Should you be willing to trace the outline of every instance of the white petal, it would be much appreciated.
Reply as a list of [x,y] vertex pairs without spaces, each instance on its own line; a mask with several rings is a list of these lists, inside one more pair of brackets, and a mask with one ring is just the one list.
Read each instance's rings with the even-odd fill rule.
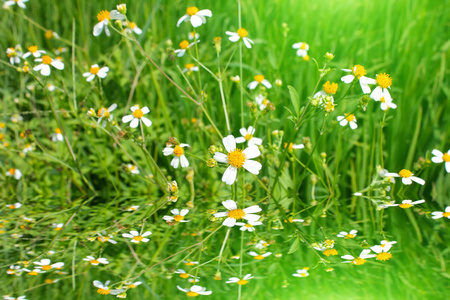
[[243,150],[243,154],[245,154],[246,158],[246,159],[250,159],[258,157],[261,154],[259,148],[256,146],[253,145]]
[[247,140],[243,137],[237,137],[235,140],[236,143],[243,143]]
[[189,18],[189,14],[188,16],[187,14],[183,16],[178,20],[177,25],[177,27],[179,27],[181,23],[188,19]]
[[53,60],[51,63],[51,65],[57,69],[62,70],[64,69],[64,63],[60,61],[56,60]]
[[142,122],[148,127],[152,125],[152,121],[145,117],[141,117]]
[[163,149],[163,154],[166,156],[173,154],[174,150],[174,148],[168,147],[167,147]]
[[172,165],[175,169],[178,168],[180,162],[180,158],[176,156],[172,159],[172,160],[170,164],[171,164],[171,167]]
[[247,87],[252,90],[256,88],[259,83],[260,82],[254,81],[253,81],[249,83]]
[[198,11],[196,15],[200,16],[211,17],[212,17],[212,13],[211,10],[206,9]]
[[252,49],[252,46],[250,42],[248,41],[251,41],[247,38],[243,38],[244,43],[246,47],[250,49],[251,47]]
[[146,114],[150,112],[150,109],[147,107],[143,107],[141,110],[143,114]]
[[372,92],[370,96],[373,99],[377,101],[379,101],[383,95],[383,91],[381,87],[379,86],[377,86]]
[[45,63],[42,67],[41,71],[39,72],[44,76],[49,76],[51,72],[50,67],[49,65],[45,65]]
[[255,213],[262,211],[262,210],[258,205],[254,205],[244,209],[243,211],[248,214]]
[[265,87],[269,89],[273,87],[272,86],[268,80],[267,79],[263,79],[265,80],[261,80],[263,81],[261,82]]
[[134,128],[138,127],[139,123],[139,119],[135,118],[131,121],[131,122],[129,126],[132,128]]
[[422,179],[415,176],[411,176],[410,178],[411,180],[416,182],[417,183],[421,185],[424,185],[425,184],[425,180]]
[[201,17],[196,15],[194,15],[190,17],[190,21],[193,27],[198,27],[202,25],[203,23],[203,21]]
[[354,79],[355,78],[354,75],[345,75],[347,76],[343,76],[341,79],[341,81],[344,81],[342,82],[349,84],[347,83],[351,83]]
[[228,163],[228,156],[225,154],[218,152],[217,151],[214,155],[214,159],[219,162],[222,163]]
[[228,218],[224,220],[223,225],[226,226],[231,227],[235,226],[236,222],[236,219],[232,218]]
[[230,152],[236,149],[236,144],[235,139],[233,135],[228,135],[227,137],[223,138],[223,142],[224,146],[228,152]]
[[189,166],[189,163],[185,155],[181,155],[180,158],[181,167],[183,167],[184,168]]
[[237,209],[237,205],[235,201],[233,200],[227,200],[222,202],[223,206],[229,210],[233,210]]
[[262,167],[261,163],[260,163],[256,161],[250,160],[246,160],[244,163],[243,167],[248,171],[253,174],[257,175],[261,169]]
[[122,116],[122,121],[123,123],[127,123],[134,119],[134,116],[132,115],[127,115],[123,117]]
[[229,37],[229,40],[233,42],[237,42],[240,38],[239,35],[235,34],[237,35],[233,35]]

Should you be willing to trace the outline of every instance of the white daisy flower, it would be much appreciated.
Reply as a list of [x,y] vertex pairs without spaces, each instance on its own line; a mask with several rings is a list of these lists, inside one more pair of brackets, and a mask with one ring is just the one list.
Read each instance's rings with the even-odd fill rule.
[[364,249],[359,256],[360,257],[355,258],[355,257],[351,255],[347,255],[341,256],[342,259],[346,259],[347,261],[342,262],[344,263],[351,263],[355,265],[361,265],[365,263],[367,258],[372,258],[377,256],[374,254],[368,254],[372,251],[369,249]]
[[163,218],[165,221],[170,222],[189,222],[189,220],[184,220],[185,215],[190,211],[187,209],[182,209],[181,211],[177,209],[174,209],[170,212],[175,216],[169,216],[165,215]]
[[41,273],[46,273],[40,269],[35,268],[35,269],[32,270],[24,268],[23,271],[27,272],[27,275],[34,276],[36,276]]
[[125,16],[117,11],[118,10],[113,10],[110,12],[106,10],[102,10],[97,15],[97,16],[99,23],[98,23],[94,26],[93,33],[94,36],[98,36],[102,33],[104,29],[107,36],[110,36],[110,32],[108,27],[110,19],[111,20],[124,20]]
[[219,212],[214,214],[215,218],[228,217],[221,223],[225,226],[232,227],[236,225],[236,221],[242,219],[249,221],[258,221],[261,216],[254,214],[262,210],[258,205],[254,205],[244,209],[238,209],[235,201],[231,200],[227,200],[222,202],[224,207],[230,211],[226,212]]
[[21,207],[22,205],[21,203],[17,202],[18,203],[11,204],[7,204],[6,207],[10,209],[17,209]]
[[243,150],[236,148],[236,142],[234,136],[229,135],[223,139],[223,143],[228,154],[224,154],[219,152],[214,153],[214,159],[221,163],[225,163],[229,164],[228,168],[226,169],[222,178],[222,181],[229,185],[233,184],[236,180],[238,168],[244,167],[248,171],[253,174],[258,175],[262,167],[261,163],[250,159],[260,156],[260,151],[258,147],[254,145],[252,145],[247,148]]
[[168,182],[167,185],[168,192],[174,193],[178,191],[178,185],[176,181],[174,179],[172,182]]
[[147,243],[150,239],[144,237],[151,235],[153,233],[149,231],[142,233],[144,234],[139,234],[139,232],[137,231],[130,231],[130,233],[125,233],[121,235],[126,238],[131,238],[131,242],[134,243],[141,243],[139,242]]
[[21,276],[21,275],[23,271],[21,267],[19,266],[12,265],[7,269],[6,273],[9,275],[12,275]]
[[127,115],[122,118],[122,122],[125,123],[129,123],[131,120],[130,127],[134,128],[138,127],[140,119],[147,127],[148,127],[152,125],[152,121],[147,118],[143,116],[151,111],[149,109],[148,107],[143,107],[142,109],[137,105],[135,105],[130,108],[133,113],[131,114],[133,115]]
[[233,277],[229,278],[227,282],[226,280],[226,283],[237,283],[239,285],[245,285],[247,284],[249,280],[254,278],[255,277],[251,275],[253,274],[246,274],[243,278]]
[[204,17],[212,17],[212,13],[209,9],[200,10],[196,7],[188,7],[186,11],[186,14],[179,19],[177,23],[177,27],[179,27],[182,22],[185,22],[190,21],[193,27],[198,27],[206,23],[206,18]]
[[236,222],[236,226],[241,226],[240,229],[241,231],[245,231],[252,232],[256,230],[254,226],[262,225],[262,222],[260,221],[248,221],[248,223],[238,222]]
[[106,125],[106,121],[112,121],[113,119],[113,115],[110,113],[113,111],[117,108],[117,104],[113,103],[107,110],[105,107],[100,108],[97,112],[98,121],[98,125],[104,118],[103,127],[107,126]]
[[[3,296],[3,299],[10,300],[27,300],[26,296],[24,295],[18,297],[17,298],[9,296]],[[25,0],[23,1],[27,1],[29,0]],[[13,2],[15,1],[11,1],[9,2]]]
[[131,206],[126,209],[126,211],[135,211],[141,206],[136,206],[138,205],[134,206]]
[[264,95],[260,94],[256,96],[255,100],[257,104],[258,104],[261,111],[265,109],[269,103],[271,103]]
[[438,219],[443,217],[446,218],[450,219],[450,206],[448,206],[445,208],[445,212],[435,211],[437,212],[433,212],[430,214],[434,215],[431,217],[434,219]]
[[268,80],[262,75],[256,75],[254,78],[255,80],[249,83],[247,87],[252,90],[256,88],[259,84],[261,84],[267,88],[270,89],[272,86]]
[[253,136],[255,132],[255,128],[253,126],[249,126],[248,129],[244,128],[241,128],[240,131],[242,137],[237,137],[236,139],[236,143],[243,143],[248,140],[248,144],[249,146],[254,145],[261,145],[262,143],[262,139]]
[[371,247],[372,251],[375,251],[373,252],[377,253],[376,258],[377,260],[384,261],[388,260],[393,257],[392,256],[392,254],[388,252],[391,249],[392,245],[397,243],[396,241],[392,241],[390,242],[386,240],[382,240],[380,245],[378,245]]
[[290,143],[288,147],[287,143],[286,142],[284,146],[285,148],[286,149],[290,151],[294,149],[303,149],[305,147],[304,144],[296,144]]
[[305,268],[297,270],[296,269],[296,273],[292,274],[293,276],[298,277],[305,277],[309,276],[308,270],[310,269],[307,267],[305,267]]
[[52,228],[54,228],[54,230],[58,231],[62,229],[64,225],[64,223],[52,223]]
[[143,29],[139,28],[135,22],[125,22],[124,24],[127,28],[124,30],[128,33],[132,33],[133,32],[138,35],[141,35],[143,31],[141,30]]
[[109,261],[105,258],[96,258],[92,256],[87,256],[87,257],[83,259],[83,261],[87,261],[92,265],[96,266],[100,264],[109,264]]
[[230,80],[236,83],[239,83],[240,81],[240,76],[238,75],[234,76],[232,76],[231,75]]
[[98,288],[96,292],[102,295],[106,295],[110,294],[113,295],[117,295],[125,291],[126,290],[120,289],[110,289],[108,286],[110,282],[109,280],[104,283],[104,284],[101,282],[97,280],[95,280],[94,282],[93,280],[93,285]]
[[198,66],[193,65],[195,64],[190,63],[189,64],[185,64],[185,68],[181,71],[184,73],[188,73],[188,75],[193,72],[195,71],[195,72],[199,71],[199,70]]
[[413,201],[411,200],[403,200],[401,204],[392,204],[388,206],[399,206],[401,208],[406,209],[404,208],[409,208],[415,205],[420,204],[425,202],[426,201],[422,199],[422,200]]
[[46,86],[48,91],[53,92],[56,88],[56,86],[52,85],[54,84],[48,83]]
[[309,49],[309,44],[303,42],[299,42],[294,44],[293,44],[292,48],[294,49],[298,49],[296,53],[296,55],[300,57],[304,57],[308,55],[308,53],[307,53]]
[[54,51],[56,55],[59,55],[63,53],[67,52],[67,48],[63,47],[59,47]]
[[125,283],[128,289],[132,289],[137,287],[138,286],[142,284],[142,282],[140,281],[136,281],[138,282],[127,283],[129,282]]
[[351,239],[356,237],[358,231],[356,230],[351,230],[350,232],[342,231],[336,236],[339,237],[344,237],[346,239]]
[[97,76],[100,78],[105,78],[107,75],[108,70],[109,72],[109,68],[105,66],[105,67],[100,68],[97,64],[91,66],[89,72],[87,72],[83,73],[83,77],[87,77],[87,82],[89,82],[95,79],[96,75]]
[[42,53],[47,53],[43,50],[38,50],[38,46],[34,45],[27,48],[29,52],[26,52],[23,56],[24,59],[32,55],[37,58],[41,56]]
[[264,240],[260,240],[256,245],[255,243],[255,248],[258,249],[263,249],[271,245],[266,241]]
[[16,45],[15,48],[11,47],[7,48],[6,52],[8,59],[9,57],[10,62],[12,65],[20,63],[22,55],[23,55],[21,51],[22,51],[22,49],[20,45]]
[[64,139],[64,138],[60,129],[58,128],[57,128],[53,131],[55,132],[51,134],[52,141],[54,142],[58,142],[58,141],[62,142]]
[[247,30],[243,28],[239,28],[237,31],[237,32],[226,31],[226,34],[230,36],[229,39],[230,41],[235,42],[236,42],[242,39],[246,47],[250,49],[254,43],[251,39],[247,38],[248,32]]
[[248,252],[249,255],[254,257],[254,259],[258,260],[262,260],[271,255],[272,254],[271,252],[267,252],[262,254],[259,254],[253,251]]
[[11,176],[15,178],[16,180],[20,180],[22,176],[22,174],[20,170],[19,169],[11,168],[4,174],[9,177]]
[[370,78],[363,76],[367,73],[364,67],[360,65],[356,65],[351,69],[342,69],[342,71],[349,72],[353,74],[344,76],[340,79],[345,83],[351,83],[355,78],[360,81],[360,85],[364,94],[367,94],[371,92],[371,90],[369,86],[369,84],[376,84],[376,80],[371,78]]
[[17,123],[23,121],[23,117],[21,115],[17,114],[13,114],[10,119],[12,121],[10,122]]
[[212,291],[206,291],[206,289],[207,288],[196,285],[193,285],[190,289],[186,289],[182,288],[179,286],[177,286],[178,289],[186,293],[187,296],[191,297],[195,297],[199,295],[208,295],[212,294]]
[[131,164],[127,164],[127,168],[131,174],[140,174],[140,171],[139,170],[136,166]]
[[189,260],[185,261],[187,260],[183,260],[183,263],[187,266],[193,266],[199,264],[199,262],[197,261],[193,261]]
[[40,269],[41,269],[44,271],[48,271],[52,269],[59,269],[63,267],[65,263],[61,262],[51,264],[51,260],[49,259],[42,259],[42,260],[38,262],[34,262],[35,265],[39,265],[35,268]]
[[36,62],[43,62],[32,69],[35,71],[40,71],[41,75],[45,76],[49,76],[51,73],[50,65],[59,70],[63,70],[64,68],[64,63],[58,60],[54,59],[47,55],[45,55],[40,58],[35,59]]
[[16,4],[21,8],[24,9],[26,8],[25,2],[27,2],[30,0],[9,0],[4,3],[4,5],[8,6],[12,6]]
[[384,111],[388,110],[389,108],[396,109],[397,107],[398,106],[391,101],[393,101],[387,89],[386,88],[383,92],[383,96],[378,100],[381,102],[380,108]]
[[372,92],[370,96],[370,97],[376,101],[379,101],[382,97],[386,97],[386,94],[391,99],[390,94],[388,90],[390,87],[392,83],[392,79],[389,74],[383,73],[376,75],[376,82],[377,86]]
[[[108,242],[113,244],[117,244],[117,241],[113,240],[112,239],[113,235],[111,234],[106,235],[106,234],[107,233],[103,232],[104,235],[97,233],[97,240],[101,242]],[[95,238],[94,237],[91,241],[95,240]]]
[[179,274],[179,278],[180,277],[184,279],[186,279],[190,277],[194,277],[193,275],[189,274],[185,271],[182,269],[178,269],[173,273]]
[[339,116],[338,115],[337,120],[341,126],[346,126],[348,123],[350,127],[352,130],[356,129],[358,126],[356,122],[357,122],[355,115],[350,113],[346,113],[345,116]]
[[[186,53],[187,49],[192,47],[195,43],[190,43],[186,40],[181,41],[179,44],[180,49],[176,49],[174,52],[176,53],[178,57],[182,57]],[[201,41],[197,40],[197,43]]]
[[189,32],[188,35],[188,39],[191,40],[198,40],[200,38],[200,34],[198,33],[193,32]]
[[415,176],[412,175],[414,175],[411,171],[404,169],[403,169],[398,173],[391,173],[389,172],[385,174],[385,177],[401,177],[402,179],[403,184],[408,185],[412,184],[413,181],[419,184],[423,185],[425,184],[425,180],[422,179]]
[[170,147],[165,147],[163,150],[163,154],[166,156],[174,154],[176,156],[172,159],[171,164],[171,166],[175,168],[175,169],[179,167],[180,163],[182,168],[185,168],[189,166],[189,162],[184,154],[184,147],[189,147],[189,145],[187,144],[182,143],[180,144],[175,146],[174,148]]
[[433,151],[432,149],[432,154],[435,156],[431,158],[432,162],[436,163],[440,163],[445,162],[445,168],[447,173],[450,173],[450,150],[449,150],[445,153],[443,153],[440,151],[436,149],[434,149]]

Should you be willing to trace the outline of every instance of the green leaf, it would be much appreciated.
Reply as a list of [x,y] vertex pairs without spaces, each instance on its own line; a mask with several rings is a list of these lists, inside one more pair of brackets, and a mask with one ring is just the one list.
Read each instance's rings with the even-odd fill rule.
[[300,103],[299,96],[297,92],[293,87],[289,85],[288,87],[291,99],[294,109],[295,113],[298,113],[300,108]]
[[289,251],[288,254],[291,254],[298,250],[300,245],[299,240],[297,237],[291,246]]

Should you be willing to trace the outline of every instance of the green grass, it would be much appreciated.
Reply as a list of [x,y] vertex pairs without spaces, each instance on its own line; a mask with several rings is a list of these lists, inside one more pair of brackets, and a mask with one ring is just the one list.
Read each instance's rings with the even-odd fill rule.
[[[66,66],[62,72],[54,69],[48,79],[36,73],[40,81],[53,84],[59,89],[49,94],[73,151],[73,156],[64,142],[52,143],[50,135],[58,125],[45,92],[32,75],[14,70],[4,53],[0,64],[0,122],[5,122],[4,139],[0,141],[1,223],[1,273],[18,261],[38,261],[53,249],[52,261],[64,261],[66,274],[4,275],[1,295],[27,295],[27,299],[102,299],[92,284],[93,280],[118,282],[135,277],[144,284],[128,292],[128,299],[186,299],[176,286],[189,287],[189,283],[172,272],[178,268],[189,270],[181,261],[187,257],[205,264],[190,273],[200,276],[199,284],[214,292],[209,299],[238,299],[238,286],[224,283],[231,276],[250,273],[256,277],[242,288],[242,299],[445,299],[449,289],[449,220],[432,220],[430,213],[450,206],[450,178],[443,166],[430,163],[432,149],[449,150],[448,55],[448,1],[242,1],[242,23],[255,43],[251,50],[243,48],[242,66],[244,88],[256,74],[264,74],[273,85],[278,78],[284,83],[265,92],[277,109],[257,119],[245,105],[242,125],[240,87],[229,79],[240,72],[239,45],[228,41],[225,31],[238,29],[238,1],[129,1],[127,16],[145,32],[136,38],[145,51],[178,85],[197,101],[200,90],[204,90],[204,110],[190,101],[151,64],[134,43],[111,29],[111,37],[91,35],[98,11],[115,7],[110,1],[28,1],[26,9],[2,10],[0,50],[19,44],[25,47],[35,44],[51,53],[60,45],[69,49],[61,55]],[[223,147],[214,125],[223,137],[228,134],[218,83],[205,69],[186,78],[177,70],[194,61],[188,54],[173,61],[171,53],[193,28],[185,22],[178,29],[175,24],[189,6],[212,9],[213,17],[196,30],[201,35],[198,49],[200,61],[218,77],[218,61],[212,38],[222,36],[220,59],[224,93],[232,134],[238,136],[239,129],[256,123],[256,135],[264,140],[259,161],[264,165],[259,175],[239,172],[239,181],[231,187],[220,181],[224,167],[208,168],[205,162],[213,156],[207,150],[212,145]],[[365,111],[358,106],[362,95],[359,83],[349,86],[340,81],[343,69],[357,64],[365,66],[369,77],[388,72],[393,79],[391,93],[398,108],[384,113],[372,99]],[[208,209],[224,211],[221,201],[233,199],[246,205],[260,204],[263,224],[252,235],[233,228],[224,247],[221,264],[217,261],[227,230],[210,216]],[[341,255],[356,254],[384,239],[397,241],[392,250],[393,258],[385,263],[371,259],[361,267],[342,263]],[[326,80],[339,83],[336,110],[327,116],[307,103]],[[405,186],[398,180],[387,193],[380,187],[379,166],[395,173],[405,168],[427,181],[425,185]],[[191,145],[186,152],[191,167],[174,170],[162,152],[169,136]],[[145,129],[145,150],[140,132],[120,122],[134,104],[149,107],[152,126]],[[113,114],[121,131],[110,123],[103,131],[87,114],[88,109],[114,104],[119,105]],[[405,210],[397,207],[377,211],[375,200],[387,196],[398,201],[426,199],[426,203]],[[153,232],[150,243],[134,245],[132,251],[120,234],[142,228]],[[287,109],[294,111],[287,86],[292,85],[299,95],[299,105],[306,108],[304,118],[293,117],[300,125],[296,131]],[[339,256],[326,258],[308,245],[328,238],[335,239]],[[108,66],[111,70],[103,81],[86,82],[82,75],[94,63]],[[267,250],[274,254],[262,261],[253,260],[247,253],[261,239],[274,242]],[[170,226],[161,219],[174,208],[190,208],[186,223]],[[334,120],[347,112],[355,112],[359,126],[357,130],[344,129]],[[102,230],[116,234],[117,245],[86,240]],[[292,44],[301,41],[309,43],[310,62],[296,57]],[[167,202],[166,179],[178,181],[178,203]],[[111,263],[106,266],[90,266],[81,260],[88,255],[106,257]],[[308,136],[311,146],[285,155],[284,142],[303,143]],[[313,58],[322,69],[326,51],[336,56],[327,66],[331,70],[322,80]],[[356,240],[336,238],[337,232],[358,229]],[[13,166],[24,173],[19,181],[3,175]],[[291,274],[304,267],[310,267],[310,277],[296,278]],[[142,173],[133,176],[125,169],[128,163],[138,164]],[[44,33],[48,28],[58,33],[62,39],[46,39]],[[306,222],[286,224],[283,218],[295,216]],[[9,118],[19,112],[25,121],[13,124]],[[22,149],[30,142],[36,150],[23,156]],[[68,223],[62,231],[54,231],[51,223]],[[253,94],[245,87],[244,102],[253,101]],[[20,202],[22,207],[12,211],[4,205]],[[141,208],[132,214],[124,209],[135,204]],[[371,186],[361,198],[352,195]],[[51,285],[43,282],[48,278],[61,280]],[[284,136],[272,135],[273,130],[283,130]],[[219,269],[223,280],[212,279]],[[230,258],[243,252],[242,261]],[[23,216],[35,218],[34,222],[23,221]],[[11,234],[23,235],[16,240]]]

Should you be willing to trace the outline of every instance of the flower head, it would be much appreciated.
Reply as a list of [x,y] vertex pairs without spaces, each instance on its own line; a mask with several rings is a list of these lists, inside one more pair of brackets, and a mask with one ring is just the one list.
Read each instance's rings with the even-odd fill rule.
[[262,75],[257,75],[254,77],[254,81],[250,82],[247,87],[252,90],[256,88],[259,84],[262,84],[264,86],[269,89],[272,87],[271,83]]
[[138,35],[141,35],[143,31],[141,30],[143,29],[139,28],[135,22],[128,21],[123,24],[127,27],[125,30],[125,32],[130,33],[134,33]]
[[309,272],[308,274],[309,268],[307,267],[300,269],[295,272],[297,273],[291,274],[296,277],[300,277],[300,278],[309,276]]
[[342,71],[349,72],[353,74],[344,76],[340,79],[345,83],[351,83],[356,78],[360,83],[360,85],[364,94],[367,94],[371,92],[371,90],[369,86],[369,84],[376,84],[376,80],[371,78],[366,77],[364,76],[367,72],[363,66],[359,65],[355,65],[352,69],[342,69]]
[[212,294],[212,291],[206,291],[206,289],[207,288],[196,285],[193,285],[190,289],[186,289],[182,288],[179,286],[177,286],[178,289],[186,293],[187,296],[191,297],[195,297],[199,295],[208,295]]
[[61,129],[58,128],[57,127],[51,135],[52,141],[54,142],[58,142],[58,141],[62,142],[64,139]]
[[184,149],[182,148],[189,147],[189,146],[190,145],[181,143],[182,144],[174,145],[173,149],[170,144],[170,146],[163,149],[163,154],[166,156],[174,154],[174,157],[171,162],[171,167],[172,165],[175,169],[179,167],[180,163],[182,168],[185,168],[189,166],[189,162],[184,154]]
[[248,31],[247,30],[243,28],[239,28],[237,31],[237,32],[226,31],[226,34],[230,36],[229,39],[230,41],[235,42],[242,40],[244,43],[246,47],[250,49],[254,43],[252,40],[247,37],[248,33]]
[[240,229],[241,231],[245,231],[252,232],[256,230],[254,226],[262,225],[262,222],[260,221],[248,221],[248,223],[238,222],[234,225],[241,226]]
[[393,173],[389,172],[385,173],[384,177],[401,177],[402,179],[403,184],[408,185],[412,184],[413,181],[419,184],[423,185],[425,184],[425,180],[422,179],[412,175],[415,175],[410,171],[406,169],[402,169],[399,173]]
[[177,27],[179,27],[182,22],[185,22],[190,21],[193,27],[198,27],[206,23],[206,17],[212,17],[212,13],[209,9],[200,10],[196,7],[188,7],[186,11],[186,14],[181,17],[178,21],[177,23]]
[[42,259],[42,260],[38,262],[34,262],[35,265],[39,265],[35,268],[40,269],[41,269],[44,271],[48,271],[52,269],[59,269],[63,267],[65,263],[61,262],[51,264],[51,260],[49,259]]
[[[30,0],[9,0],[3,3],[5,4],[3,5],[8,6],[12,6],[16,4],[21,8],[24,9],[26,8],[25,2],[27,2]],[[23,297],[25,297],[24,295]]]
[[247,284],[249,280],[255,278],[251,275],[253,274],[247,274],[242,278],[236,277],[232,277],[228,279],[229,280],[225,283],[237,283],[239,285],[245,285]]
[[19,169],[11,168],[4,174],[9,177],[13,177],[17,180],[20,180],[22,176],[22,174],[20,170]]
[[83,259],[83,261],[87,261],[92,265],[96,266],[100,264],[109,264],[109,261],[105,258],[96,258],[93,256],[87,256],[87,257]]
[[249,146],[254,145],[261,145],[262,143],[262,139],[260,138],[254,137],[255,129],[253,126],[249,126],[248,129],[244,128],[241,128],[240,131],[242,137],[237,137],[236,139],[236,143],[243,143],[246,141],[247,141]]
[[[180,57],[184,56],[184,55],[188,49],[192,47],[195,43],[190,43],[186,40],[181,41],[179,44],[180,49],[176,49],[175,52],[176,53],[178,57]],[[199,40],[195,41],[197,42],[197,43],[201,41]]]
[[[20,58],[22,57],[22,49],[21,45],[16,45],[14,48],[12,47],[7,48],[6,53],[8,58],[10,59],[10,63],[14,65],[15,64],[19,64],[21,60]],[[12,1],[10,2],[15,2],[13,1]]]
[[214,155],[214,159],[221,163],[225,163],[229,165],[224,174],[222,178],[222,181],[229,185],[233,184],[236,180],[237,174],[237,170],[242,167],[253,174],[257,175],[262,167],[260,163],[251,159],[260,156],[260,151],[258,147],[254,145],[252,145],[247,148],[243,150],[236,148],[236,141],[233,135],[229,135],[223,139],[223,143],[228,154],[224,154],[217,151]]
[[222,203],[227,210],[228,208],[228,212],[219,212],[214,214],[215,218],[227,217],[222,224],[225,226],[232,227],[236,225],[237,220],[244,219],[250,221],[258,221],[261,216],[254,214],[262,210],[258,205],[254,205],[244,209],[239,209],[236,202],[232,200],[227,200],[222,202]]
[[254,259],[258,260],[262,260],[271,255],[273,253],[269,252],[266,252],[262,254],[259,254],[253,251],[248,252],[249,255],[254,257]]
[[446,210],[443,212],[438,211],[430,213],[434,216],[431,217],[434,219],[438,219],[443,217],[446,218],[450,219],[450,206],[448,206],[444,209]]
[[146,236],[148,236],[152,234],[152,232],[148,231],[141,234],[137,231],[130,231],[130,233],[125,233],[121,235],[126,238],[131,238],[131,242],[137,244],[141,242],[146,243],[151,239],[146,238]]
[[87,81],[89,82],[91,81],[97,76],[100,78],[105,78],[107,75],[107,71],[108,73],[109,69],[108,67],[104,67],[100,68],[97,64],[91,66],[89,72],[84,73],[83,76],[83,77],[87,77]]
[[396,241],[392,241],[390,242],[386,240],[382,240],[380,244],[372,247],[371,248],[373,252],[377,253],[376,258],[378,260],[383,261],[390,260],[388,259],[392,258],[392,254],[388,251],[391,249],[392,245],[397,243]]
[[51,73],[50,65],[59,70],[63,70],[64,68],[64,63],[58,60],[54,59],[47,55],[45,55],[40,58],[35,59],[36,62],[40,62],[42,63],[33,68],[34,71],[40,71],[41,75],[45,76],[49,76]]
[[181,211],[178,209],[174,209],[170,212],[175,216],[169,216],[165,215],[163,218],[165,221],[170,222],[178,222],[176,223],[183,222],[189,222],[189,220],[185,220],[184,218],[189,211],[188,209],[182,209]]
[[356,230],[351,230],[350,232],[342,231],[336,236],[339,237],[344,237],[346,239],[352,239],[356,237],[358,231]]
[[110,289],[108,285],[109,285],[110,281],[109,280],[104,283],[104,284],[101,282],[97,280],[95,280],[94,282],[93,280],[93,285],[98,288],[96,292],[102,295],[109,295],[109,294],[113,295],[117,295],[125,291],[126,290],[120,289]]
[[130,107],[132,113],[131,115],[127,115],[122,118],[122,122],[125,123],[129,123],[131,120],[130,127],[132,128],[137,128],[140,122],[141,121],[148,127],[152,125],[152,121],[147,118],[143,116],[151,111],[149,109],[148,107],[143,107],[142,109],[137,105]]
[[93,33],[94,36],[98,36],[105,30],[106,35],[110,37],[110,32],[108,28],[111,19],[112,20],[124,20],[125,16],[118,11],[117,10],[113,10],[110,12],[106,10],[101,10],[97,15],[98,23],[94,26]]
[[261,94],[260,94],[256,96],[255,100],[259,107],[262,112],[271,102],[267,99],[267,97]]
[[345,116],[339,116],[338,115],[337,120],[341,126],[346,126],[348,123],[351,129],[355,129],[358,127],[356,117],[353,115],[355,114],[347,113],[346,112]]
[[293,44],[292,48],[294,49],[298,49],[296,53],[297,56],[305,58],[308,54],[307,53],[309,49],[309,45],[306,43],[302,42],[298,42],[298,43]]
[[42,53],[47,53],[43,50],[38,50],[38,48],[35,44],[34,46],[29,46],[27,49],[29,50],[23,56],[24,59],[32,55],[37,58],[41,56]]
[[433,156],[431,159],[433,163],[440,163],[444,162],[446,172],[449,173],[450,173],[450,150],[449,150],[445,153],[443,153],[440,151],[436,149],[432,150],[432,152]]
[[361,265],[365,263],[366,261],[366,259],[376,257],[376,255],[374,254],[368,254],[372,251],[369,249],[364,249],[358,257],[355,257],[351,255],[347,255],[341,256],[341,258],[347,260],[342,263],[351,263],[355,265]]

